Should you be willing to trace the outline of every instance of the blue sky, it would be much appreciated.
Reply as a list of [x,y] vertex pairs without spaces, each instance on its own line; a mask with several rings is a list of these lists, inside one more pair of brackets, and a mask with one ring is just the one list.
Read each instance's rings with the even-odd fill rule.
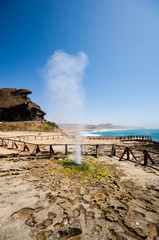
[[159,128],[159,112],[158,110],[159,100],[159,1],[157,0],[40,0],[0,0],[0,7],[0,87],[26,88],[32,91],[31,99],[41,106],[42,109],[48,113],[47,117],[56,122],[57,118],[49,98],[46,81],[41,75],[41,71],[55,51],[61,50],[71,55],[76,55],[80,52],[84,52],[88,56],[89,64],[86,69],[83,81],[83,87],[85,94],[85,101],[84,106],[85,110],[84,117],[85,122],[90,123],[110,123],[128,126],[141,126],[149,128]]

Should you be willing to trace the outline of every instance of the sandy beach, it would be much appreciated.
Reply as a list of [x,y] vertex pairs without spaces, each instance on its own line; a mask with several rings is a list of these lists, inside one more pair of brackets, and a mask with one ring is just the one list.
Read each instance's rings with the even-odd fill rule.
[[[111,146],[100,146],[98,159],[94,157],[95,149],[95,144],[121,144],[119,140],[109,141],[84,139],[83,143],[91,145],[82,147],[83,154],[82,161],[91,164],[96,168],[101,167],[109,172],[107,177],[102,177],[98,179],[88,178],[83,181],[79,176],[65,174],[61,162],[64,160],[70,160],[74,158],[74,149],[71,145],[68,150],[68,156],[64,155],[65,150],[64,145],[60,146],[55,146],[58,144],[73,143],[74,140],[65,135],[41,132],[1,132],[0,137],[7,138],[13,138],[25,136],[28,143],[45,144],[48,146],[41,146],[41,151],[35,156],[30,155],[31,151],[23,151],[0,146],[0,174],[1,178],[0,185],[0,240],[8,239],[15,240],[27,239],[25,240],[34,239],[40,240],[47,239],[78,239],[82,240],[91,239],[99,240],[110,239],[116,240],[121,239],[159,239],[159,214],[158,210],[159,200],[159,189],[158,185],[159,171],[149,167],[137,166],[131,161],[118,161],[122,150],[118,151],[118,155],[111,158],[107,152],[111,152]],[[133,143],[122,143],[124,145],[146,147],[149,149],[154,149],[151,143]],[[49,146],[51,143],[56,154],[52,156],[49,155]],[[51,135],[56,135],[56,138],[51,139]],[[159,162],[155,157],[155,163]],[[46,138],[50,135],[50,139]],[[42,141],[39,137],[43,137]]]

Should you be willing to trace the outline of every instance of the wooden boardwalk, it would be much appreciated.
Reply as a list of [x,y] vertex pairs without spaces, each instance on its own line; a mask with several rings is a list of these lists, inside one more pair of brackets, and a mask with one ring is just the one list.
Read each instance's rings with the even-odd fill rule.
[[[28,154],[33,155],[40,153],[43,147],[47,147],[50,156],[52,156],[56,154],[55,149],[56,146],[59,146],[63,148],[65,156],[69,154],[68,148],[71,147],[76,148],[74,147],[78,145],[74,143],[43,143],[43,142],[45,140],[56,140],[56,139],[60,140],[65,138],[65,136],[64,135],[60,136],[50,135],[46,136],[34,135],[26,135],[24,136],[17,136],[13,137],[5,138],[0,137],[0,146],[3,147],[16,150],[20,152],[28,152]],[[120,144],[104,143],[83,143],[79,146],[81,149],[81,153],[83,152],[83,148],[87,147],[89,148],[91,147],[95,157],[98,158],[100,154],[101,147],[105,147],[109,148],[109,154],[106,154],[112,157],[117,156],[117,151],[118,151],[120,155],[118,160],[120,161],[125,160],[134,160],[136,165],[140,164],[143,160],[143,166],[147,166],[150,161],[151,165],[156,163],[152,159],[154,155],[159,155],[159,152],[152,151],[148,151],[148,150],[144,148],[130,147]],[[152,141],[151,137],[147,136],[129,136],[125,137],[118,137],[114,138],[117,139],[121,140],[121,144],[124,141]],[[87,137],[88,140],[97,139],[103,140],[103,137],[99,138],[100,137],[94,138],[96,137]],[[42,143],[35,143],[30,141],[30,140],[34,141],[38,140],[42,140]],[[137,155],[136,157],[136,152],[140,152],[140,157],[139,159]],[[104,138],[105,141],[108,138]]]
[[[69,134],[63,134],[49,135],[43,136],[45,135],[24,135],[13,137],[9,137],[9,139],[12,139],[21,141],[30,140],[55,140],[69,139],[74,139],[76,138],[75,134],[71,134],[73,133]],[[110,137],[102,136],[82,136],[81,138],[85,140],[85,139],[92,140],[113,140],[130,141],[152,141],[152,140],[151,136],[132,135],[131,135],[130,136],[126,136]]]
[[137,136],[133,135],[131,136],[127,136],[111,137],[103,137],[99,136],[101,137],[95,136],[87,136],[86,138],[90,140],[100,139],[101,141],[101,139],[104,140],[114,140],[129,141],[152,141],[152,140],[151,136],[145,136],[135,135]]

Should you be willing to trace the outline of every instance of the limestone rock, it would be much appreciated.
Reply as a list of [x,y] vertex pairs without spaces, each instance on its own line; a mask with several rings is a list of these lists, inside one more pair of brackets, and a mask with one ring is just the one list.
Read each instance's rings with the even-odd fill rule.
[[46,113],[43,111],[41,109],[38,105],[31,101],[31,99],[27,97],[27,95],[32,93],[32,92],[26,89],[7,88],[3,88],[1,89],[0,90],[0,121],[26,121],[43,120]]

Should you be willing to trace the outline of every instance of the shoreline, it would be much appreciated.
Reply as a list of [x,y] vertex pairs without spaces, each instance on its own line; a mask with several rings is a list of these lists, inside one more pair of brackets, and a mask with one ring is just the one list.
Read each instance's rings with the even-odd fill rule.
[[126,128],[122,129],[124,128],[118,129],[116,129],[112,128],[114,129],[101,129],[97,130],[99,129],[93,130],[87,130],[86,128],[86,133],[87,131],[90,132],[88,131],[95,132],[101,132],[114,131],[127,130],[132,130],[130,128],[126,129],[128,128],[124,129]]
[[[159,142],[159,129],[140,129],[129,128],[125,129],[107,129],[97,130],[89,131],[85,131],[81,134],[84,136],[88,136],[107,137],[111,137],[132,136],[137,136],[135,135],[142,136],[150,136],[152,137],[152,141]],[[115,132],[116,134],[115,136]]]

